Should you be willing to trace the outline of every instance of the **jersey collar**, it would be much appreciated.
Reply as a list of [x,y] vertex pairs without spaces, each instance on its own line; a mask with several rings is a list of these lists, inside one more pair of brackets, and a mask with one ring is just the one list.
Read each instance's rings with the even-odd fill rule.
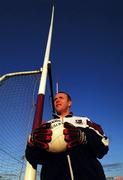
[[[54,116],[53,117],[56,119],[60,118],[60,116],[56,113],[52,115]],[[64,117],[72,117],[73,115],[73,113],[71,112]]]

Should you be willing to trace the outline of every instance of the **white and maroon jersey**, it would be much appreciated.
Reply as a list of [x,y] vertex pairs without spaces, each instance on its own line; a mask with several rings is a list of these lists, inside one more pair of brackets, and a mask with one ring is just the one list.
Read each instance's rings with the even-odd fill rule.
[[66,122],[70,123],[76,127],[80,128],[81,130],[85,132],[86,136],[87,143],[83,144],[81,144],[75,147],[65,151],[61,153],[51,153],[41,149],[42,148],[35,147],[31,147],[27,146],[26,151],[26,157],[29,162],[33,165],[38,164],[42,164],[41,179],[42,180],[71,180],[70,171],[67,157],[69,153],[69,155],[71,162],[71,166],[74,173],[74,176],[75,180],[81,180],[79,179],[88,180],[106,180],[106,178],[102,167],[99,161],[98,162],[98,158],[101,159],[105,155],[106,155],[109,149],[108,146],[108,139],[105,135],[100,125],[97,124],[92,121],[87,117],[84,117],[68,115],[66,117],[62,118],[58,117],[60,116],[55,116],[55,118],[48,121],[46,122],[51,122],[51,127],[60,125],[65,123]]
[[55,126],[62,124],[64,124],[66,122],[70,123],[76,127],[84,128],[88,128],[93,130],[94,131],[100,136],[102,137],[102,141],[105,146],[108,146],[109,144],[109,140],[105,135],[100,125],[92,121],[88,117],[82,116],[73,116],[69,115],[63,118],[61,118],[58,116],[55,117],[57,118],[49,120],[48,122],[51,122],[52,126],[51,124],[52,127]]

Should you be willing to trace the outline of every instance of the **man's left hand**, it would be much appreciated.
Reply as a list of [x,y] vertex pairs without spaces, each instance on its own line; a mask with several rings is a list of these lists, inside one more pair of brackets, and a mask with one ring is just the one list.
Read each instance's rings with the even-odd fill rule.
[[76,127],[70,123],[66,122],[65,121],[64,126],[65,129],[63,130],[64,138],[67,143],[67,148],[71,148],[81,144],[85,144],[86,142],[86,136],[84,132],[78,127]]

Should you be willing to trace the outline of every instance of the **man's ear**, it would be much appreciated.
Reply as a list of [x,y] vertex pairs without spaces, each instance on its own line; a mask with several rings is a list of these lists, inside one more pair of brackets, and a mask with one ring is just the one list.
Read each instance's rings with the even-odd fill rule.
[[69,101],[69,107],[73,106],[72,105],[72,101]]

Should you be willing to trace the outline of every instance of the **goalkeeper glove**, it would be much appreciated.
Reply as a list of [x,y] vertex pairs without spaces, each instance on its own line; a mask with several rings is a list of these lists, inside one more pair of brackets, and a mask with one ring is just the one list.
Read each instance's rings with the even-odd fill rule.
[[80,128],[76,127],[70,123],[66,122],[65,121],[64,126],[65,129],[63,130],[64,138],[67,143],[67,148],[71,148],[76,146],[80,144],[85,144],[86,142],[86,136],[85,134]]
[[50,129],[51,125],[51,123],[46,123],[42,124],[39,128],[37,128],[32,132],[30,137],[28,143],[30,146],[37,146],[43,149],[47,150],[49,147],[48,143],[51,141],[52,137],[52,130]]

